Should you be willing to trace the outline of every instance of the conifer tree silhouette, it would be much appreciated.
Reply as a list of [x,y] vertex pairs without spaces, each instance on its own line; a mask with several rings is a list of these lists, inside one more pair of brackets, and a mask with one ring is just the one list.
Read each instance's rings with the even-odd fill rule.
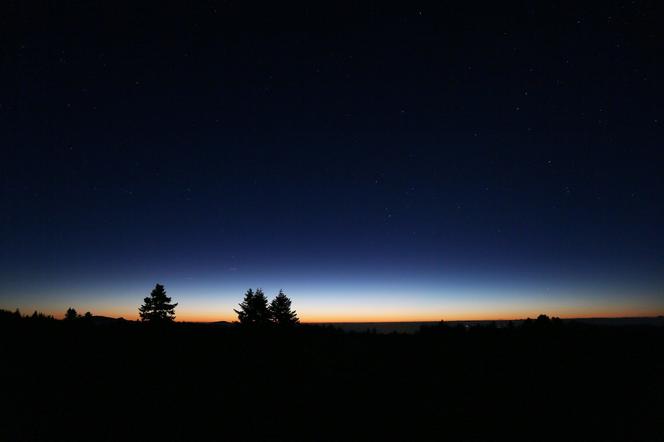
[[239,304],[241,310],[234,310],[238,315],[238,320],[242,325],[257,326],[264,326],[269,324],[271,319],[270,310],[268,306],[268,301],[263,292],[262,289],[258,289],[254,292],[251,288],[246,293],[243,302]]
[[291,310],[291,301],[281,289],[277,296],[272,301],[269,308],[270,310],[272,321],[277,325],[281,327],[289,327],[297,324],[299,321],[295,310]]
[[76,311],[75,309],[70,307],[71,308],[68,308],[65,314],[65,320],[74,320],[80,317],[79,316]]
[[179,303],[171,304],[171,298],[167,296],[163,285],[159,284],[156,284],[149,297],[144,298],[144,304],[139,307],[139,314],[141,321],[158,322],[172,322],[175,318],[175,314],[174,309]]

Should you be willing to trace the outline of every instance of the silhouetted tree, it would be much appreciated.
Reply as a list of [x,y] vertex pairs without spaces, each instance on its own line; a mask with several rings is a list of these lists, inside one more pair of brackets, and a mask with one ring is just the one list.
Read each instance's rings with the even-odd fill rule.
[[92,318],[92,314],[89,311],[84,314],[84,319],[89,320],[93,319]]
[[268,325],[271,320],[271,313],[268,305],[268,301],[261,289],[257,289],[255,292],[250,288],[246,293],[243,302],[239,304],[241,310],[234,310],[238,315],[239,322],[244,325],[257,326],[261,326]]
[[74,320],[79,318],[79,316],[77,312],[74,308],[71,307],[67,309],[64,319],[67,320]]
[[171,304],[171,298],[167,296],[163,285],[159,284],[156,284],[149,297],[144,298],[144,304],[139,307],[139,314],[141,321],[158,322],[172,322],[175,318],[175,314],[174,309],[179,303]]
[[280,290],[277,296],[271,301],[269,309],[270,311],[272,321],[277,325],[281,327],[288,327],[293,326],[299,322],[296,312],[297,311],[291,310],[291,300],[284,294],[283,290]]
[[[29,319],[36,320],[52,320],[54,319],[52,315],[47,315],[41,312],[39,312],[35,310],[31,316],[30,315]],[[26,318],[28,318],[27,315]]]

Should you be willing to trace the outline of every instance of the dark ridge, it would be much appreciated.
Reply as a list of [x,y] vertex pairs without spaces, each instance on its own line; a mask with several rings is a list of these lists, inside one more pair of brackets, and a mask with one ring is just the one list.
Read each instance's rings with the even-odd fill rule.
[[0,373],[5,380],[0,440],[301,440],[545,440],[660,440],[664,410],[664,354],[661,350],[664,328],[626,318],[607,326],[605,321],[563,321],[545,316],[508,324],[435,322],[414,333],[343,332],[338,326],[303,324],[293,328],[258,328],[226,323],[150,323],[93,316],[93,321],[21,318],[10,312],[0,312]]

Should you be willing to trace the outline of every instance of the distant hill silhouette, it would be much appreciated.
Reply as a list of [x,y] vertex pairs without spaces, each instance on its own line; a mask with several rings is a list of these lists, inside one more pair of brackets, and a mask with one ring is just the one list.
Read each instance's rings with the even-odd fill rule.
[[213,325],[224,326],[230,326],[234,323],[232,323],[228,321],[216,321],[214,322],[208,322],[207,324]]
[[104,325],[113,324],[126,321],[124,318],[116,318],[104,316],[96,315],[92,315],[91,319],[94,324],[99,325]]

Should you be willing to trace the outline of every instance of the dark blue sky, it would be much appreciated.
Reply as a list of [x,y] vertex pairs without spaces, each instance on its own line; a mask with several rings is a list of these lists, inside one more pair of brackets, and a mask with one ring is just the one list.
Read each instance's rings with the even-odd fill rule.
[[230,5],[136,7],[128,4],[39,7],[30,3],[16,7],[1,73],[8,87],[3,94],[0,241],[0,307],[60,312],[70,305],[100,313],[136,317],[136,307],[157,281],[179,302],[181,319],[229,319],[245,288],[260,286],[270,293],[282,288],[292,296],[303,319],[413,319],[515,317],[542,312],[566,316],[660,314],[664,311],[663,112],[662,11],[648,1],[625,4],[571,3],[533,6],[517,3],[442,7],[424,3],[394,8],[320,4],[252,10]]

